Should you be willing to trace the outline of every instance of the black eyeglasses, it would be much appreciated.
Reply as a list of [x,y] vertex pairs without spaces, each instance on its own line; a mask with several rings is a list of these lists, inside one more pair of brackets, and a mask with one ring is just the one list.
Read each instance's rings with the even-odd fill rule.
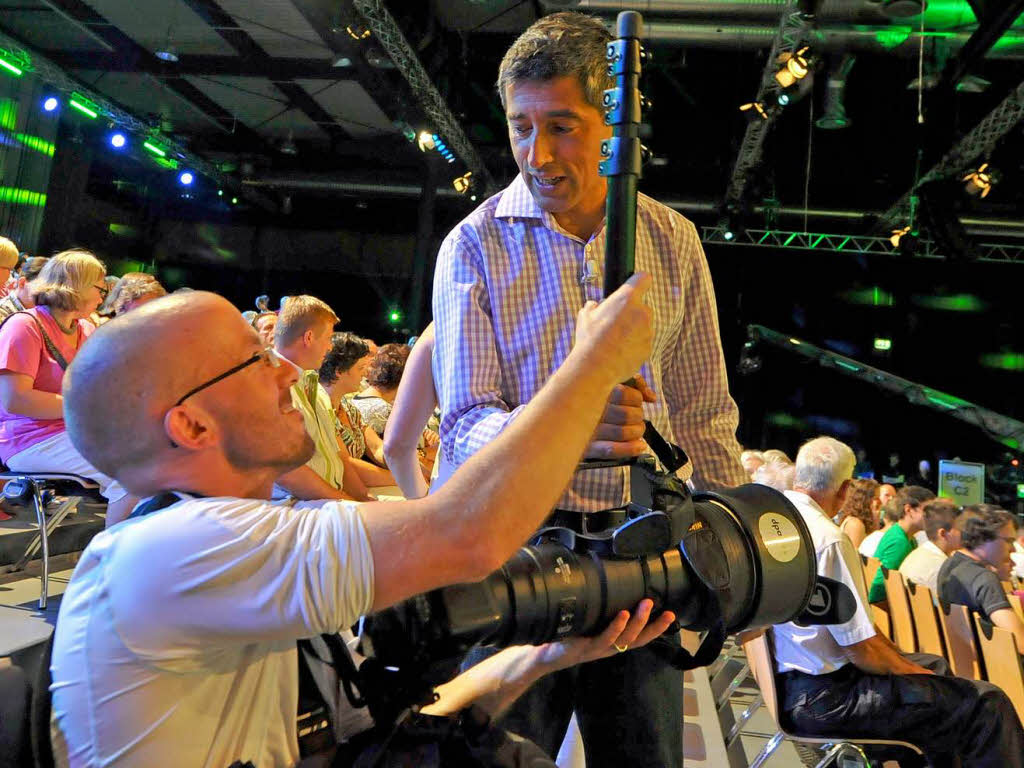
[[274,368],[280,367],[282,359],[272,347],[265,347],[245,361],[214,377],[194,388],[181,397],[174,405],[180,406],[186,399],[230,376],[260,361]]
[[110,289],[105,286],[93,285],[98,291],[101,297],[101,301],[105,301],[108,295],[109,295]]

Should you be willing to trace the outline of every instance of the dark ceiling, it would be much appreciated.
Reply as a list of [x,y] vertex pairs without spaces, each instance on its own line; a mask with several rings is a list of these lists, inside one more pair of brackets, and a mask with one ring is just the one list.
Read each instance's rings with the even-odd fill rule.
[[[337,196],[416,198],[424,176],[424,156],[402,134],[404,128],[443,130],[423,107],[424,89],[409,80],[350,0],[0,0],[0,30],[34,55],[45,57],[90,89],[175,138],[278,206],[289,195],[288,209],[319,218]],[[813,58],[809,85],[774,121],[765,146],[764,161],[745,189],[744,207],[753,211],[745,223],[759,227],[764,220],[756,211],[767,197],[793,228],[861,234],[872,231],[874,216],[889,208],[914,181],[1024,80],[1024,36],[1019,1],[931,0],[923,17],[911,1],[823,0],[794,4],[817,12],[806,28]],[[666,0],[626,3],[609,0],[435,0],[430,3],[387,3],[402,35],[498,186],[515,171],[506,144],[504,120],[493,86],[498,60],[510,41],[540,14],[570,7],[612,18],[622,6],[644,10],[652,59],[641,86],[654,105],[647,115],[652,161],[646,169],[641,189],[708,223],[717,219],[747,123],[738,106],[755,98],[772,39],[788,1]],[[956,200],[958,216],[1010,236],[1024,204],[1021,130],[1017,125],[970,165],[988,161],[999,170],[1000,182],[986,199]],[[813,125],[823,115],[829,76],[846,55],[854,55],[845,90],[846,129],[826,131]],[[440,169],[441,198],[466,211],[470,202],[455,198],[449,182],[472,166],[461,156]],[[917,123],[918,93],[911,87],[921,65],[926,82],[940,84],[922,92],[924,124]],[[816,223],[802,223],[805,201]],[[112,180],[126,171],[113,163]]]

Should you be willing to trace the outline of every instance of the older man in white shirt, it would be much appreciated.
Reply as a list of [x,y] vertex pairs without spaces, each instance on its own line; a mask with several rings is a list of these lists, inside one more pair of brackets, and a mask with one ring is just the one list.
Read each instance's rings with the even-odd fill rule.
[[853,617],[844,624],[804,627],[789,623],[773,627],[780,711],[791,731],[808,736],[888,738],[910,741],[926,751],[933,765],[945,765],[958,756],[964,766],[1024,766],[1024,733],[1007,696],[993,684],[935,675],[921,663],[938,668],[943,660],[923,654],[907,656],[876,632],[869,615],[865,581],[856,550],[830,519],[841,507],[856,459],[850,447],[836,440],[823,436],[805,444],[797,456],[794,489],[785,494],[805,519],[815,547],[818,574],[841,581],[856,595],[857,608]]
[[924,531],[928,540],[909,554],[900,566],[899,571],[905,580],[928,587],[933,593],[937,595],[937,581],[939,570],[950,554],[960,547],[961,535],[954,523],[959,510],[954,503],[945,499],[936,499],[924,505]]

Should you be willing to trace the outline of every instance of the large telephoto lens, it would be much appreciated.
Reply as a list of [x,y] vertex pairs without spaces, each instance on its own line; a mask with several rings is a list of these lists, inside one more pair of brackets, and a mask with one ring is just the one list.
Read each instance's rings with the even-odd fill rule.
[[695,519],[679,545],[659,554],[643,557],[621,558],[574,551],[554,541],[538,541],[519,550],[503,567],[481,582],[455,585],[420,596],[371,617],[368,631],[377,658],[398,660],[408,654],[409,644],[434,646],[431,655],[455,654],[476,643],[501,647],[518,644],[538,644],[563,637],[596,634],[622,609],[632,609],[642,598],[653,598],[657,610],[671,609],[686,629],[709,629],[720,613],[728,632],[790,621],[804,611],[814,589],[816,564],[810,536],[797,510],[783,495],[765,486],[749,484],[720,493],[694,494]]

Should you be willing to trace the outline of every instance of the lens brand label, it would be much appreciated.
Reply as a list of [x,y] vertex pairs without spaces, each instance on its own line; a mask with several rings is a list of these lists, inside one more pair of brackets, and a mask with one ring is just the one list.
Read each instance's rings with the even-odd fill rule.
[[764,513],[759,520],[759,531],[763,542],[769,554],[779,562],[789,562],[800,552],[800,537],[796,526],[789,520],[775,513]]

